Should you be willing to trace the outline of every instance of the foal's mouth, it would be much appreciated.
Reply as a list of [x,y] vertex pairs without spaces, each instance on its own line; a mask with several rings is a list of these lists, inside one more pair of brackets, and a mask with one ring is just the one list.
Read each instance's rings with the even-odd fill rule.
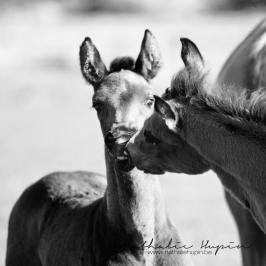
[[[110,155],[111,155],[114,160],[115,165],[121,170],[125,172],[128,172],[132,170],[135,166],[131,164],[131,160],[129,155],[127,151],[126,150],[126,146],[132,134],[126,134],[120,136],[113,141],[108,140],[110,141],[105,141]],[[105,140],[108,137],[106,136]]]
[[125,172],[129,172],[136,166],[132,165],[130,157],[126,150],[126,146],[129,140],[127,140],[127,141],[117,145],[117,151],[119,151],[117,155],[112,155],[114,158],[115,165],[121,170]]

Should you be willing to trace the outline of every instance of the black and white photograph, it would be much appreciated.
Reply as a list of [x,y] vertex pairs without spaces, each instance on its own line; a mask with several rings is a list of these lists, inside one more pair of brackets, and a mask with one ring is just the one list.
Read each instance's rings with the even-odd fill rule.
[[82,0],[0,0],[0,266],[223,266],[266,266],[266,0]]

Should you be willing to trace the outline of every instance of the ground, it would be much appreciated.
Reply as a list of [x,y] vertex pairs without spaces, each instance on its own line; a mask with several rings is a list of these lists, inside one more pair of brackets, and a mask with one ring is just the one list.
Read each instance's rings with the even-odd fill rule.
[[[58,170],[65,171],[88,170],[105,174],[105,168],[103,150],[103,139],[95,111],[91,109],[91,100],[93,89],[84,82],[79,69],[78,56],[79,46],[87,35],[91,37],[107,66],[114,57],[125,55],[137,56],[145,28],[150,29],[157,38],[164,58],[164,68],[154,82],[155,92],[160,95],[169,84],[171,77],[181,66],[180,53],[181,45],[179,37],[187,37],[196,42],[211,70],[211,78],[215,79],[224,62],[234,48],[264,16],[263,12],[229,13],[210,13],[204,12],[190,13],[135,15],[85,14],[80,16],[62,14],[56,7],[48,10],[38,9],[34,12],[26,11],[22,12],[16,11],[2,17],[0,27],[0,154],[1,161],[0,172],[1,183],[0,192],[0,265],[4,265],[7,231],[7,222],[12,206],[26,187],[48,173]],[[200,246],[203,239],[214,245],[228,245],[230,241],[239,244],[237,230],[224,199],[223,189],[218,179],[211,171],[201,176],[166,174],[160,178],[167,208],[185,244],[194,246],[196,251]],[[216,255],[197,255],[192,258],[196,266],[236,266],[241,264],[240,252],[236,250],[222,250]]]

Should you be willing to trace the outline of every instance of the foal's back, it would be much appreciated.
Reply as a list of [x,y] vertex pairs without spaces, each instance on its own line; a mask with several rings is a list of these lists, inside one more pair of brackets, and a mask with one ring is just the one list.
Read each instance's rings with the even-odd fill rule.
[[[11,213],[9,221],[6,264],[8,266],[22,266],[55,265],[59,266],[58,262],[60,261],[60,265],[71,265],[69,259],[73,260],[73,264],[81,259],[87,243],[81,241],[89,230],[89,224],[85,222],[88,216],[91,216],[90,224],[93,224],[96,209],[99,204],[106,188],[106,179],[102,175],[90,172],[57,172],[44,177],[34,184],[27,188],[16,203]],[[52,258],[53,261],[45,261],[45,258]]]

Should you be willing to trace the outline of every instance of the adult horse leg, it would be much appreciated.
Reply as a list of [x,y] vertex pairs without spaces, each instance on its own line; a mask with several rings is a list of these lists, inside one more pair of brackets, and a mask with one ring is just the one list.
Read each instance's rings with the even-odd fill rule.
[[229,192],[225,190],[225,196],[229,207],[237,225],[241,243],[244,247],[251,246],[250,248],[245,248],[241,249],[242,253],[243,266],[260,266],[265,265],[266,259],[266,237],[264,233],[260,228],[253,218],[250,212],[241,205]]

